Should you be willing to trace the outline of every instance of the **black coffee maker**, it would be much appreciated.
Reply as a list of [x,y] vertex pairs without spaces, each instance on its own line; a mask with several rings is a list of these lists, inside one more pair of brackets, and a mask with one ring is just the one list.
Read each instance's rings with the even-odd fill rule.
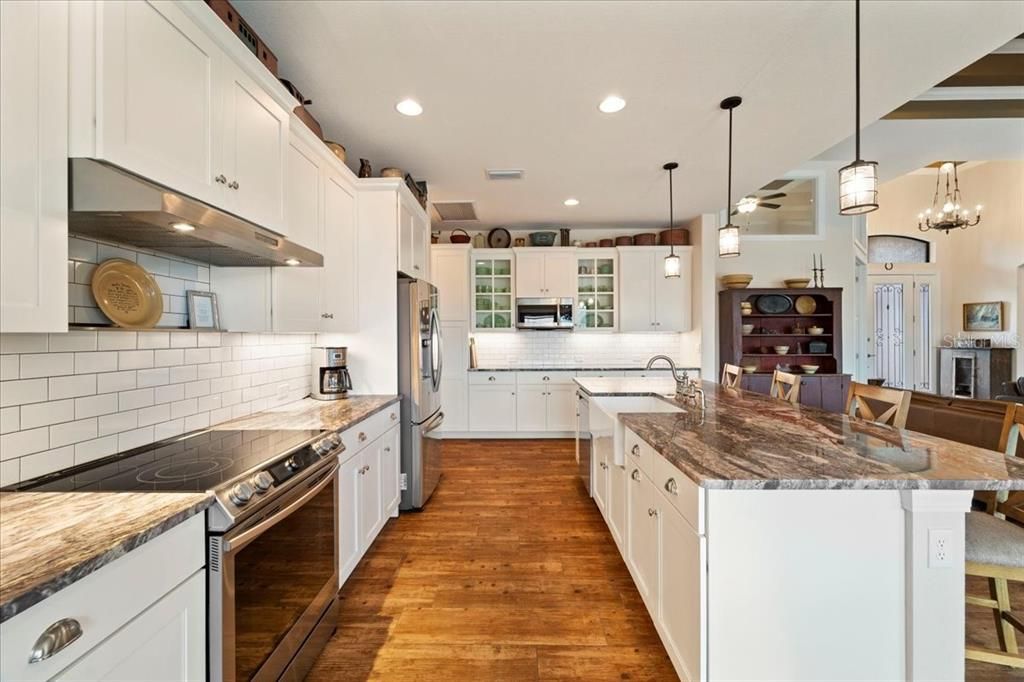
[[331,400],[347,398],[347,393],[353,389],[351,379],[347,366],[347,347],[313,347],[311,362],[311,397],[320,400]]

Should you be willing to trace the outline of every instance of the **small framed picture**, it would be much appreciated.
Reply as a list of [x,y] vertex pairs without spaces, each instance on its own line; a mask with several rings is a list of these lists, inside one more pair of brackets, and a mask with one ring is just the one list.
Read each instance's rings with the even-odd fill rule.
[[1004,331],[1003,312],[1003,301],[992,302],[968,303],[963,304],[963,331]]
[[192,329],[201,329],[220,330],[219,315],[216,293],[194,290],[187,290],[188,326]]

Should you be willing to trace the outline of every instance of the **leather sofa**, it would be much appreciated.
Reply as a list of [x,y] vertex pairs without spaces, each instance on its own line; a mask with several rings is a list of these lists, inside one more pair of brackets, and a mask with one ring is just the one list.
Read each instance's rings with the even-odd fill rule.
[[1002,427],[1008,406],[1005,402],[994,400],[978,400],[953,398],[918,392],[912,392],[907,424],[907,429],[967,444],[998,451]]
[[1024,377],[1020,377],[1015,381],[1004,382],[1000,391],[995,400],[1019,403],[1024,403]]

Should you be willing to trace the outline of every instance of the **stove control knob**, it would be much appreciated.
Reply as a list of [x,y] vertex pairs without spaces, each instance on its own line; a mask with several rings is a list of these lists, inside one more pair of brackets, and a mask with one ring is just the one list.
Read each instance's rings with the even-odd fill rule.
[[242,481],[231,488],[229,495],[229,498],[231,502],[238,506],[243,506],[250,501],[254,493],[253,487],[247,482]]
[[323,456],[332,450],[334,446],[330,436],[326,436],[312,444],[312,448],[318,455]]
[[291,457],[285,462],[285,466],[289,472],[293,472],[297,471],[301,466],[299,460],[295,457]]
[[273,483],[273,477],[267,471],[260,471],[253,476],[250,480],[251,485],[254,487],[257,493],[263,493],[270,489]]
[[334,432],[329,435],[329,438],[333,446],[334,447],[338,447],[342,445],[342,439],[340,433]]

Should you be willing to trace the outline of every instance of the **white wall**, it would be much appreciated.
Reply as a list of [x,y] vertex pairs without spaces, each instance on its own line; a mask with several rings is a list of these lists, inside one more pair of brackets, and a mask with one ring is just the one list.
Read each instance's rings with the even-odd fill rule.
[[994,344],[1004,346],[1017,345],[1017,374],[1024,374],[1024,360],[1020,343],[1020,306],[1016,271],[1024,262],[1024,161],[987,161],[959,172],[961,190],[972,212],[976,203],[984,206],[982,223],[974,227],[945,234],[934,232],[923,233],[917,229],[917,214],[930,206],[935,188],[935,174],[910,174],[881,185],[879,192],[880,209],[868,216],[869,234],[898,234],[931,241],[933,263],[930,267],[900,266],[893,272],[936,272],[940,281],[940,334],[944,339],[963,334],[962,321],[963,304],[969,302],[1004,301],[1005,331],[1000,333],[972,332],[970,336],[993,339]]

